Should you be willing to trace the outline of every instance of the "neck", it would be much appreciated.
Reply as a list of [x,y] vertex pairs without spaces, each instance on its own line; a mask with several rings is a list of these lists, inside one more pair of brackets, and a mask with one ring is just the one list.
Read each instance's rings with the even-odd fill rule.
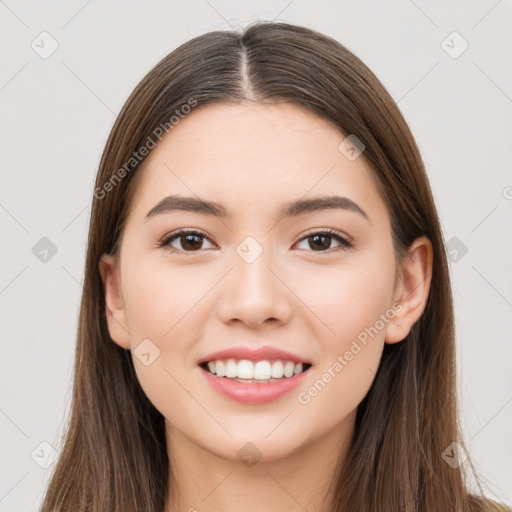
[[246,466],[237,459],[226,459],[196,444],[167,422],[166,427],[167,446],[171,468],[169,502],[165,508],[166,512],[190,511],[213,512],[227,512],[243,510],[249,512],[264,510],[268,512],[278,511],[301,512],[308,510],[328,512],[332,493],[331,484],[338,468],[336,464],[344,462],[353,433],[355,417],[355,411],[334,429],[310,443],[279,459],[269,460],[263,457],[253,465]]

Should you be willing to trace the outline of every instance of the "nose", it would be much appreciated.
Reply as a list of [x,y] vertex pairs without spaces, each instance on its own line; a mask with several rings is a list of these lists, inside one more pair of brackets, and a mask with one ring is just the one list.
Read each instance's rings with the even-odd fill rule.
[[286,278],[279,263],[271,254],[271,250],[265,250],[255,261],[249,262],[245,260],[237,254],[233,255],[233,268],[223,281],[223,285],[218,303],[218,313],[224,323],[242,323],[250,327],[260,327],[266,324],[273,325],[280,325],[288,322],[292,314],[293,294],[286,285]]

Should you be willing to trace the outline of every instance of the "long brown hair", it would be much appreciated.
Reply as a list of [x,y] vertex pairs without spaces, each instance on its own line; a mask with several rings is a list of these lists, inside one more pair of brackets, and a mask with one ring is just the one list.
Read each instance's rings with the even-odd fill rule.
[[365,147],[364,156],[370,164],[390,214],[393,239],[398,263],[416,238],[426,234],[433,246],[433,272],[429,297],[423,314],[403,342],[385,346],[381,363],[369,392],[358,407],[353,442],[345,463],[334,474],[332,511],[371,512],[473,512],[487,510],[487,500],[471,493],[465,469],[474,471],[469,459],[458,468],[446,463],[443,453],[455,441],[464,449],[458,417],[455,364],[454,319],[449,270],[438,217],[425,168],[413,136],[392,97],[366,65],[340,43],[313,30],[291,24],[258,22],[242,31],[214,31],[192,39],[166,56],[144,77],[127,100],[112,129],[101,158],[92,203],[84,282],[79,319],[71,409],[63,445],[42,505],[41,512],[65,511],[140,511],[162,512],[169,498],[171,469],[166,449],[164,417],[151,403],[138,383],[130,352],[119,347],[109,336],[99,261],[102,254],[117,254],[142,158],[140,148],[154,145],[160,133],[172,131],[176,119],[194,107],[224,101],[290,102],[303,106],[339,127],[346,134],[355,134]]

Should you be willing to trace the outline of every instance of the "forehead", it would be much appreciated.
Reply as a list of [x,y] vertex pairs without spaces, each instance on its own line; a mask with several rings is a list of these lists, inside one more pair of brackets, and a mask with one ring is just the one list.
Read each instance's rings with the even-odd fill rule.
[[135,214],[145,216],[149,208],[166,195],[175,194],[193,195],[209,200],[221,200],[233,213],[249,205],[258,208],[269,208],[274,204],[293,200],[309,195],[339,194],[350,198],[357,203],[366,205],[365,211],[373,209],[377,215],[388,214],[374,182],[373,171],[362,155],[354,160],[349,160],[339,146],[347,136],[333,124],[298,105],[287,103],[264,105],[246,102],[242,104],[224,103],[196,107],[166,134],[148,156],[140,169],[132,207]]

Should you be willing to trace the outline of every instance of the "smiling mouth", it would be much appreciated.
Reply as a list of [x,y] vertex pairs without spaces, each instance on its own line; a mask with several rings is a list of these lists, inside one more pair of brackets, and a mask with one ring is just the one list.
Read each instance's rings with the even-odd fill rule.
[[305,372],[312,366],[308,363],[297,363],[280,359],[270,360],[251,361],[246,359],[219,359],[219,360],[204,362],[199,365],[203,370],[217,377],[248,384],[254,383],[259,384],[282,381],[288,379]]

